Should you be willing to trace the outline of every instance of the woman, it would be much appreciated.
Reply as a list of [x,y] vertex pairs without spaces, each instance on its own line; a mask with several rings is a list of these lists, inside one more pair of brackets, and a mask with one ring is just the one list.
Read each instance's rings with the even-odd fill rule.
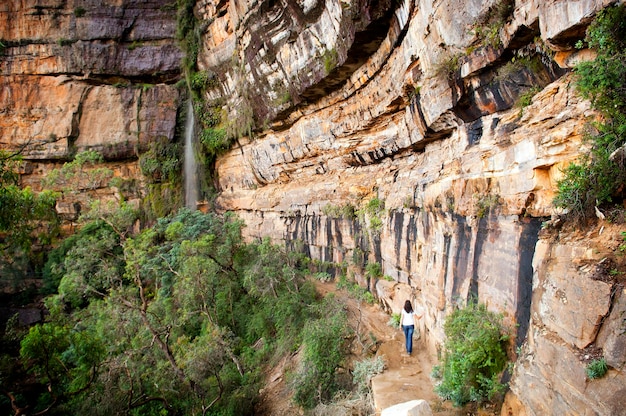
[[416,319],[422,318],[413,310],[410,300],[406,300],[403,308],[401,312],[400,327],[404,332],[405,337],[406,351],[409,356],[412,352],[412,339],[414,331]]

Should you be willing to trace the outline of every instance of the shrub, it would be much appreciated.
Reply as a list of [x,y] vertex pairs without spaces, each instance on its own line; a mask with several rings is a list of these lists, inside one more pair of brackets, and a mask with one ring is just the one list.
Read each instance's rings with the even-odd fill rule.
[[486,12],[479,16],[474,24],[474,31],[476,34],[480,43],[484,45],[489,45],[495,47],[501,46],[500,31],[510,17],[514,9],[515,4],[515,0],[500,0],[490,7],[488,8]]
[[436,76],[445,76],[446,79],[450,81],[454,80],[457,76],[457,73],[460,68],[463,55],[462,53],[457,53],[445,57],[435,65],[434,70]]
[[338,54],[337,52],[334,48],[330,50],[326,49],[322,57],[323,59],[324,67],[326,74],[330,74],[331,71],[337,66],[338,60]]
[[143,175],[151,179],[155,182],[165,181],[174,182],[180,181],[180,172],[182,168],[182,147],[180,143],[170,143],[167,138],[163,136],[158,138],[150,143],[149,148],[146,152],[140,155],[139,162]]
[[356,212],[358,218],[360,222],[368,224],[370,230],[373,235],[378,236],[382,230],[383,226],[383,222],[381,216],[385,211],[385,204],[384,200],[377,197],[374,197],[366,203],[364,207]]
[[323,303],[313,308],[312,315],[319,317],[311,320],[304,326],[303,337],[303,346],[304,358],[299,371],[294,380],[295,384],[294,399],[296,403],[306,409],[310,409],[322,401],[330,399],[338,389],[337,370],[342,362],[346,353],[348,329],[346,313],[342,306],[333,295],[324,298]]
[[470,302],[466,308],[456,310],[446,318],[444,329],[446,336],[442,365],[434,367],[433,374],[436,378],[441,378],[441,382],[436,387],[436,392],[444,399],[451,400],[455,406],[461,406],[471,401],[480,402],[493,399],[496,395],[502,393],[507,387],[499,381],[500,373],[505,369],[507,358],[505,347],[508,337],[503,328],[501,315],[488,311],[485,305]]
[[516,101],[515,107],[520,108],[521,111],[532,103],[532,99],[537,93],[541,91],[541,87],[535,86],[525,91],[521,94]]
[[591,100],[592,105],[603,117],[602,121],[594,124],[595,132],[587,134],[586,140],[590,143],[590,150],[564,170],[564,177],[557,185],[557,195],[552,203],[556,206],[567,209],[573,217],[591,218],[594,214],[596,206],[618,202],[623,199],[626,186],[626,171],[623,160],[612,160],[611,155],[626,143],[626,65],[622,64],[626,61],[626,6],[621,5],[607,8],[598,13],[596,20],[589,26],[585,39],[590,48],[596,48],[597,54],[595,60],[581,63],[575,68],[576,80],[576,88],[583,97]]
[[398,328],[400,324],[401,314],[397,313],[393,313],[390,318],[387,324],[387,325],[392,327],[394,328]]
[[497,206],[501,203],[499,194],[474,194],[473,198],[475,202],[475,211],[477,217],[482,218],[486,215],[491,212],[491,210]]
[[351,203],[347,203],[339,206],[336,205],[328,204],[322,207],[322,213],[328,217],[333,218],[340,218],[344,219],[351,220],[356,218],[356,212],[354,207]]
[[200,140],[204,147],[206,151],[209,155],[218,155],[222,153],[230,147],[230,141],[227,136],[225,129],[217,128],[206,128],[202,130],[200,136]]
[[378,263],[368,263],[366,267],[366,274],[368,277],[373,279],[381,277],[383,275],[382,270],[382,266]]
[[385,363],[381,356],[371,358],[356,362],[353,371],[353,382],[357,387],[358,391],[363,392],[367,391],[369,389],[371,380],[374,376],[383,372],[385,367]]
[[605,359],[603,358],[593,360],[587,365],[586,370],[587,377],[590,379],[596,379],[601,378],[608,372],[608,367]]

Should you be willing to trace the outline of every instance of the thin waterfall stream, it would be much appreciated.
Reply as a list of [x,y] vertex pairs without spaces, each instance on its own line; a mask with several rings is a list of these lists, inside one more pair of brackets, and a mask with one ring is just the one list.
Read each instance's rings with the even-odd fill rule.
[[192,210],[196,210],[199,194],[197,172],[197,163],[195,155],[194,143],[195,133],[195,117],[193,107],[192,100],[188,101],[187,115],[185,127],[184,172],[185,198],[185,206]]

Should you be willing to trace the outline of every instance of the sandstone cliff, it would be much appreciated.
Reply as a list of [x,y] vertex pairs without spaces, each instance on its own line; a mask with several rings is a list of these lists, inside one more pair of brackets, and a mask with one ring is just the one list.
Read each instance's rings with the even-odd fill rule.
[[[173,85],[180,77],[180,62],[183,55],[174,38],[176,27],[176,8],[169,0],[136,1],[75,2],[62,0],[36,1],[9,0],[0,5],[0,41],[3,45],[0,60],[0,99],[3,111],[0,115],[0,147],[5,150],[21,151],[25,161],[21,183],[39,190],[42,177],[81,150],[96,150],[105,156],[107,167],[119,177],[141,179],[136,157],[152,142],[159,140],[174,141],[180,90]],[[59,210],[70,218],[74,218],[81,207],[71,198],[59,202]],[[119,198],[105,182],[94,194],[100,199]],[[129,198],[137,202],[144,192],[138,187]]]
[[[503,412],[514,414],[619,414],[624,407],[624,289],[610,274],[620,242],[619,227],[601,226],[581,235],[542,226],[554,213],[551,203],[560,169],[579,154],[586,121],[593,116],[588,103],[576,96],[569,68],[592,52],[572,48],[597,11],[615,2],[610,0],[483,2],[478,1],[258,0],[200,0],[194,10],[203,31],[198,67],[217,76],[203,98],[221,105],[231,123],[252,128],[253,132],[216,161],[220,209],[235,211],[246,223],[247,238],[271,237],[273,241],[302,246],[314,259],[350,265],[351,271],[395,311],[407,293],[426,310],[422,331],[433,353],[443,340],[442,324],[449,310],[473,296],[504,314],[514,333],[517,361],[511,380],[511,392]],[[0,147],[13,150],[26,143],[23,184],[37,187],[43,175],[80,149],[99,149],[118,176],[143,180],[136,160],[152,141],[174,141],[181,92],[173,85],[180,77],[181,52],[174,42],[175,20],[169,1],[116,1],[77,3],[62,0],[10,1],[0,4],[1,78]],[[608,376],[595,382],[585,379],[585,362],[602,352],[611,368]],[[376,261],[394,281],[368,281],[357,267]],[[96,191],[100,198],[117,198],[115,191],[104,186]],[[70,214],[76,210],[71,200],[65,206]],[[143,197],[141,186],[131,198]]]
[[[473,296],[506,315],[520,353],[511,384],[513,389],[504,411],[532,414],[615,414],[622,411],[624,350],[621,319],[622,285],[593,274],[593,266],[614,255],[620,242],[619,228],[607,228],[602,239],[564,234],[550,238],[541,225],[555,213],[551,203],[560,170],[578,155],[586,121],[593,117],[587,102],[578,98],[572,86],[570,66],[592,54],[572,48],[596,12],[613,1],[516,1],[511,9],[494,19],[506,2],[401,1],[396,3],[363,1],[245,2],[224,1],[197,6],[208,25],[198,64],[219,76],[220,84],[207,92],[207,99],[223,98],[229,119],[256,125],[255,132],[217,162],[220,191],[218,202],[223,209],[236,211],[245,221],[248,238],[266,237],[301,245],[316,259],[340,263],[378,262],[393,280],[409,286],[412,297],[427,310],[424,329],[433,352],[443,339],[442,321],[453,306]],[[356,270],[357,276],[397,311],[406,290],[385,281],[369,281]],[[585,380],[585,363],[603,349],[614,370],[600,382]],[[525,107],[515,103],[534,94]]]

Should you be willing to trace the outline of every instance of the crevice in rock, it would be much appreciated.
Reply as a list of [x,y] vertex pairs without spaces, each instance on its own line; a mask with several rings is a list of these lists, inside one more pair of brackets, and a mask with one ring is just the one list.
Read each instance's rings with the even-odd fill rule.
[[532,262],[536,245],[541,227],[541,219],[537,218],[525,218],[525,223],[522,227],[522,231],[519,242],[518,257],[517,295],[516,296],[517,302],[515,314],[515,321],[517,325],[517,331],[515,339],[515,343],[516,347],[521,346],[526,339],[530,323],[531,313],[532,291],[533,276],[534,272]]
[[478,218],[477,225],[477,229],[476,233],[472,263],[472,270],[467,296],[467,302],[479,300],[479,279],[478,272],[480,259],[483,253],[483,247],[489,236],[489,230],[488,223],[490,219],[486,216]]
[[[460,289],[462,285],[465,275],[460,275],[468,270],[469,262],[469,253],[471,242],[471,230],[467,225],[465,218],[457,214],[454,214],[455,220],[456,230],[454,234],[458,240],[456,246],[456,252],[454,257],[454,261],[452,273],[452,279],[451,298],[454,300],[461,297]],[[447,275],[447,266],[445,271]],[[448,247],[448,253],[450,248]]]
[[72,114],[71,125],[71,130],[68,136],[68,148],[71,154],[75,152],[75,143],[78,138],[80,134],[80,122],[82,115],[83,108],[83,104],[91,90],[91,87],[86,87],[83,91],[77,105],[76,111]]

